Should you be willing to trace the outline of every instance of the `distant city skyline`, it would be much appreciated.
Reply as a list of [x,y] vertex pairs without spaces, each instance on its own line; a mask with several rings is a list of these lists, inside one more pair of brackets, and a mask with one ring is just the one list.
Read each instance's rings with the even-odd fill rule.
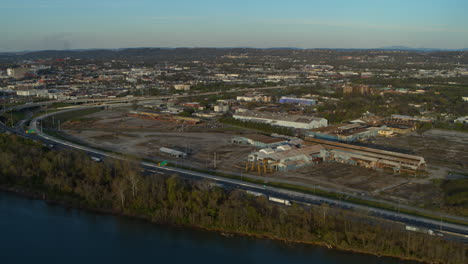
[[10,52],[27,50],[104,48],[108,49],[134,47],[248,47],[259,48],[282,47],[313,48],[379,48],[391,46],[405,46],[416,48],[460,49],[468,48],[468,18],[465,14],[468,10],[468,0],[414,0],[410,1],[396,0],[360,0],[356,1],[338,0],[319,1],[307,0],[280,1],[276,0],[247,0],[229,1],[201,0],[197,1],[181,0],[166,1],[136,0],[93,0],[70,1],[50,0],[16,0],[2,3],[0,11],[0,52]]

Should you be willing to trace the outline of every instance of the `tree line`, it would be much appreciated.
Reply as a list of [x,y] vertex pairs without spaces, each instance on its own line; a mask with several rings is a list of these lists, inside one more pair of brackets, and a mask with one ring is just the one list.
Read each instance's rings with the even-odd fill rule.
[[266,123],[261,123],[257,122],[249,121],[238,120],[231,117],[220,117],[219,122],[230,125],[243,127],[251,129],[253,129],[265,132],[270,134],[277,133],[277,134],[293,136],[295,134],[294,129],[286,127],[276,126],[271,125]]
[[318,206],[301,206],[294,204],[290,207],[273,204],[264,197],[254,197],[240,190],[225,190],[203,180],[186,180],[177,176],[141,175],[138,165],[129,161],[107,160],[101,163],[94,162],[84,153],[67,150],[50,150],[39,143],[12,135],[0,135],[0,187],[28,192],[51,200],[60,201],[70,205],[140,217],[154,222],[188,226],[294,241],[310,243],[318,243],[342,249],[413,259],[433,263],[466,263],[468,256],[468,247],[464,244],[443,240],[436,236],[404,231],[400,225],[375,219],[363,212],[334,209],[326,205]]

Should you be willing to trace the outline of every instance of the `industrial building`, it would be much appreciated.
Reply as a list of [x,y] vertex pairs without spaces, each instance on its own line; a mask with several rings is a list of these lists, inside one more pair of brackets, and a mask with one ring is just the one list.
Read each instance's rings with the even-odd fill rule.
[[20,90],[16,91],[16,94],[19,96],[26,96],[43,97],[49,97],[49,91],[47,90],[32,89],[28,90]]
[[345,142],[355,142],[355,141],[368,139],[377,136],[379,131],[383,129],[383,127],[375,126],[371,126],[366,124],[358,123],[354,123],[350,124],[343,124],[334,126],[330,126],[322,128],[314,129],[306,132],[306,135],[316,138],[327,140]]
[[234,119],[240,120],[256,122],[261,123],[267,123],[271,125],[278,126],[295,128],[300,129],[312,129],[316,128],[325,127],[328,125],[328,120],[324,118],[296,115],[279,114],[275,113],[254,111],[250,111],[237,111],[233,116]]
[[228,105],[218,104],[220,105],[215,105],[214,108],[214,112],[220,113],[224,113],[229,111],[230,107]]
[[316,100],[312,99],[302,98],[288,97],[282,96],[279,101],[279,103],[283,104],[287,103],[290,104],[309,105],[314,105],[318,102]]
[[454,120],[454,123],[464,124],[468,124],[468,116],[464,116],[466,117],[461,117]]
[[179,158],[186,158],[187,156],[187,154],[183,152],[176,150],[171,149],[163,147],[162,147],[159,149],[160,153],[167,154],[174,157]]
[[237,144],[247,144],[252,145],[256,147],[263,148],[271,148],[279,146],[288,143],[289,140],[287,139],[272,137],[260,134],[249,134],[251,135],[236,136],[231,139],[231,142]]
[[412,117],[411,116],[399,115],[391,115],[391,117],[386,119],[382,121],[382,124],[386,126],[389,130],[395,133],[404,134],[406,134],[416,130],[418,123],[425,122],[432,122],[432,120],[428,119]]
[[432,122],[432,120],[430,119],[423,118],[411,117],[413,116],[399,115],[394,114],[392,115],[391,116],[391,120],[399,121],[404,122]]
[[174,86],[175,90],[189,91],[191,89],[191,85],[185,84],[177,84],[175,85]]
[[16,79],[20,79],[26,76],[26,74],[32,69],[24,67],[23,67],[20,67],[16,68],[8,68],[7,70],[7,74],[8,76]]
[[426,163],[423,157],[411,155],[395,152],[341,143],[306,137],[305,142],[306,144],[315,145],[319,144],[327,150],[322,152],[322,158],[327,161],[333,161],[380,170],[388,169],[392,170],[396,173],[401,173],[403,172],[416,174],[422,171],[426,171]]
[[344,86],[343,87],[343,92],[345,95],[348,94],[356,94],[369,95],[373,93],[374,91],[372,88],[367,85],[363,85],[353,86],[346,85]]
[[252,102],[262,102],[267,103],[272,101],[272,97],[270,96],[265,95],[261,94],[246,94],[248,95],[241,96],[237,96],[236,99],[237,101]]
[[276,171],[285,171],[297,169],[308,165],[312,165],[322,161],[321,154],[325,147],[322,146],[317,144],[298,148],[288,145],[282,145],[273,149],[274,148],[268,148],[252,153],[248,157],[248,161],[246,165],[246,170],[256,171],[257,169],[259,173],[264,173]]

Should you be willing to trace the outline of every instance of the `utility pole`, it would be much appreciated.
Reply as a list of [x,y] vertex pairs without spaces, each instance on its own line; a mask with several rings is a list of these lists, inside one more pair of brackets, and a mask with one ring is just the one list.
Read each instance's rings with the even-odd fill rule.
[[216,151],[214,154],[214,167],[216,170]]
[[60,128],[60,120],[58,120],[58,131],[62,130]]
[[442,231],[442,215],[440,215],[440,225],[439,230]]

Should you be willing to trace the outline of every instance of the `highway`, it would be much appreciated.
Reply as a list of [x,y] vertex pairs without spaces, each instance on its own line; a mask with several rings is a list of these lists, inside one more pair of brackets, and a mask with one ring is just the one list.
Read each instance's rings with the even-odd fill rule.
[[[207,179],[215,182],[218,184],[230,189],[240,189],[260,193],[269,197],[274,197],[287,200],[294,203],[318,205],[325,204],[335,207],[350,210],[360,211],[376,217],[394,221],[400,223],[425,229],[430,229],[448,239],[468,243],[468,227],[411,215],[356,204],[345,201],[339,200],[272,187],[211,175],[173,167],[160,167],[156,164],[148,162],[141,162],[141,165],[144,170],[145,174],[177,174],[182,177],[192,179]],[[6,127],[2,122],[0,125],[3,130],[9,131],[32,139],[39,140],[48,145],[53,144],[65,148],[73,149],[85,152],[92,156],[103,158],[126,159],[121,156],[82,146],[76,144],[52,137],[43,133],[37,127],[38,122],[42,119],[55,114],[80,109],[90,108],[95,106],[82,106],[58,112],[49,113],[33,119],[30,123],[32,128],[37,131],[37,135],[31,135],[25,134],[23,130],[17,130]]]

